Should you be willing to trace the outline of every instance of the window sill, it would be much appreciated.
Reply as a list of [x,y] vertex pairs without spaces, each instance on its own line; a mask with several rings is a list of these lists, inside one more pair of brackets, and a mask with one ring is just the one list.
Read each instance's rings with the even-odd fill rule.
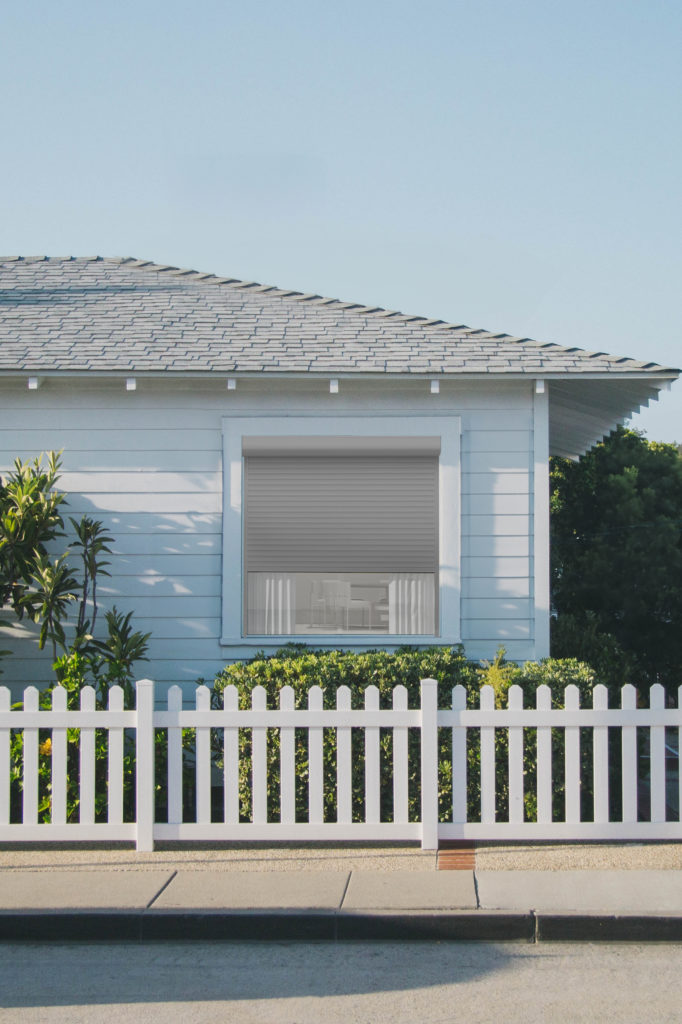
[[379,647],[377,648],[413,645],[418,646],[453,646],[461,643],[461,637],[447,637],[424,634],[415,634],[393,635],[385,633],[363,634],[292,634],[277,636],[273,635],[237,637],[221,637],[220,642],[221,646],[259,649],[268,648],[278,649],[289,644],[299,644],[314,648]]

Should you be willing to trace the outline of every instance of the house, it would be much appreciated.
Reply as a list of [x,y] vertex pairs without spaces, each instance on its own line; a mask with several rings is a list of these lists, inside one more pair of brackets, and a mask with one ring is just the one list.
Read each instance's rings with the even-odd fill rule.
[[[341,301],[129,259],[39,259],[0,261],[0,475],[11,467],[14,457],[31,458],[44,449],[63,449],[62,487],[70,496],[69,515],[89,514],[101,520],[115,540],[110,577],[100,587],[101,606],[135,611],[136,627],[152,632],[150,675],[162,682],[209,680],[227,662],[294,641],[349,647],[462,642],[471,658],[491,657],[500,645],[516,660],[543,658],[549,651],[548,454],[577,457],[670,384],[679,371],[646,362],[533,341]],[[6,678],[33,682],[49,677],[49,660],[23,639],[5,666]]]

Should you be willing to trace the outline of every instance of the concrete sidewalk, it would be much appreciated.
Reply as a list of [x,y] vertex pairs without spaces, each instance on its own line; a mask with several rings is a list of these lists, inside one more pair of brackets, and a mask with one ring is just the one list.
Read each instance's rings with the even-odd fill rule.
[[[438,855],[413,848],[232,848],[174,849],[140,855],[129,849],[78,848],[0,849],[0,940],[192,939],[467,939],[539,941],[552,939],[609,940],[682,940],[682,872],[672,869],[491,869],[477,850],[475,869],[437,871]],[[621,847],[621,858],[627,865],[626,848]]]

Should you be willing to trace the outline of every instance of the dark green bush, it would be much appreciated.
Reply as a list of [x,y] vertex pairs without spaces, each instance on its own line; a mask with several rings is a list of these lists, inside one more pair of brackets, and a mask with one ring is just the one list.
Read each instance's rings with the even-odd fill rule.
[[[598,681],[590,667],[574,659],[551,659],[521,666],[505,661],[502,650],[491,664],[468,661],[461,647],[402,648],[393,653],[378,650],[358,653],[339,650],[315,650],[302,645],[288,645],[271,656],[259,655],[249,661],[229,665],[216,677],[213,696],[214,707],[222,707],[222,692],[228,684],[237,687],[240,709],[250,708],[253,687],[264,686],[269,708],[279,707],[279,690],[287,684],[293,688],[296,708],[306,707],[309,687],[322,686],[324,708],[335,708],[338,686],[349,686],[352,708],[363,708],[365,687],[377,685],[382,709],[391,707],[393,688],[400,683],[407,688],[409,708],[420,707],[420,679],[437,679],[439,708],[451,707],[452,688],[460,683],[467,689],[467,707],[478,708],[480,686],[489,684],[495,689],[497,707],[506,707],[508,687],[515,684],[522,686],[525,706],[535,707],[535,691],[543,682],[551,688],[553,707],[563,707],[564,687],[574,683],[579,689],[581,706],[591,706],[593,685]],[[324,732],[324,783],[325,821],[336,821],[336,731],[329,729]],[[440,738],[439,759],[440,819],[449,820],[452,812],[451,731],[444,729]],[[478,820],[480,813],[480,778],[478,731],[470,730],[467,754],[468,770],[467,787],[469,820]],[[279,732],[275,729],[268,732],[268,815],[271,820],[279,820]],[[296,732],[297,821],[307,821],[308,752],[305,729]],[[420,746],[418,730],[409,730],[409,795],[410,820],[420,820]],[[250,730],[240,730],[240,819],[251,820]],[[360,729],[353,731],[353,820],[364,820],[363,742]],[[391,759],[392,741],[391,730],[381,730],[382,791],[381,796],[381,821],[392,821]],[[496,730],[497,813],[501,821],[507,815],[507,730]],[[524,757],[526,817],[533,821],[535,811],[535,732],[525,729]],[[561,816],[563,809],[563,733],[556,730],[554,746],[556,815]],[[583,743],[585,801],[588,807],[590,787],[589,764],[591,744]],[[216,733],[216,762],[222,765],[222,736]]]

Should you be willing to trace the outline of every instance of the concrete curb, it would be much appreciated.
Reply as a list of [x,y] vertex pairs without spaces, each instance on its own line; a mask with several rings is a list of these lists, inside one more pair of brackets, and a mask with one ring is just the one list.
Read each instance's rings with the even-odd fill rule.
[[682,917],[649,915],[580,914],[491,911],[425,912],[263,911],[238,912],[210,911],[159,911],[139,910],[0,912],[0,941],[87,941],[186,941],[190,940],[263,941],[345,941],[349,940],[410,941],[539,941],[682,942]]

